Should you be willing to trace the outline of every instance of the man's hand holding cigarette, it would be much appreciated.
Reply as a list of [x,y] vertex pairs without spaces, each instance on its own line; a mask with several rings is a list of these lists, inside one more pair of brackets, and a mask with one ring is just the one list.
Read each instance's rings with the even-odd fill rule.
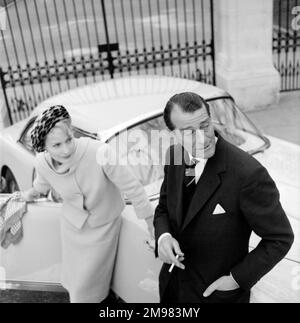
[[184,260],[184,254],[181,250],[179,244],[176,239],[174,239],[171,235],[167,235],[162,238],[158,245],[158,254],[160,259],[165,263],[171,264],[171,266],[169,270],[171,273],[175,265],[176,266],[184,271],[185,267],[181,262]]

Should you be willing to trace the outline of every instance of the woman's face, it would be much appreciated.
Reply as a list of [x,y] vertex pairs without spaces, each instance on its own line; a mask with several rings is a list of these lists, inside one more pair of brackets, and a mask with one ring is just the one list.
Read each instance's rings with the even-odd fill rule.
[[66,163],[73,155],[75,151],[75,143],[72,131],[66,124],[62,126],[55,126],[49,133],[46,137],[45,143],[45,147],[48,152],[52,158],[58,162],[62,163]]

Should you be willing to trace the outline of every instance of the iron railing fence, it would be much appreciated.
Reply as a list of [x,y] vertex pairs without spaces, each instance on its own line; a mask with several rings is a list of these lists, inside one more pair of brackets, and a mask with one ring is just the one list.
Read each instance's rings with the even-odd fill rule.
[[274,0],[274,13],[273,36],[273,50],[274,64],[281,76],[281,91],[292,91],[300,89],[300,0]]
[[21,120],[30,114],[38,103],[53,95],[75,87],[125,75],[148,74],[164,74],[193,79],[215,85],[213,16],[213,0],[41,0],[19,0],[7,5],[7,29],[0,34],[1,57],[0,70],[1,83],[11,123]]

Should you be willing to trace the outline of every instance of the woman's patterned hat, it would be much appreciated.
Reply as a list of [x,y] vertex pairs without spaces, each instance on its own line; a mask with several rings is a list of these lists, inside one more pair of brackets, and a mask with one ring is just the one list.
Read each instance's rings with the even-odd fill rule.
[[45,110],[35,121],[33,128],[31,132],[31,137],[33,148],[36,152],[43,152],[45,149],[45,139],[47,135],[54,127],[57,123],[63,120],[67,119],[71,119],[71,118],[67,110],[63,106],[59,105],[55,105]]

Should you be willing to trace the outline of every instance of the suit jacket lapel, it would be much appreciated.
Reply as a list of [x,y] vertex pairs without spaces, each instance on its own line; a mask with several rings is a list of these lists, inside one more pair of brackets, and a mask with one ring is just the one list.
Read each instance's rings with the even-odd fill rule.
[[192,200],[187,214],[185,218],[182,226],[181,231],[185,229],[185,228],[205,204],[217,189],[221,183],[221,180],[219,174],[226,170],[226,143],[224,139],[219,135],[215,153],[213,157],[209,158],[207,162],[203,172],[197,184],[194,196]]

